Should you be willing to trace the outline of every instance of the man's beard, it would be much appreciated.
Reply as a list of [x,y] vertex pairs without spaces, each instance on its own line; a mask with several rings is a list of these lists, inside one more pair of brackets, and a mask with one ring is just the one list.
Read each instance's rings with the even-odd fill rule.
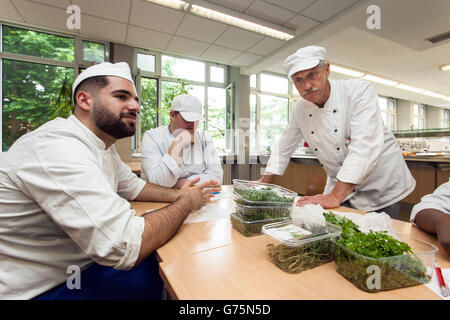
[[121,119],[130,115],[136,116],[136,113],[132,112],[121,112],[118,117],[106,107],[99,102],[96,101],[94,104],[93,115],[96,126],[104,132],[109,135],[117,139],[131,136],[135,134],[135,124],[130,122],[126,122]]

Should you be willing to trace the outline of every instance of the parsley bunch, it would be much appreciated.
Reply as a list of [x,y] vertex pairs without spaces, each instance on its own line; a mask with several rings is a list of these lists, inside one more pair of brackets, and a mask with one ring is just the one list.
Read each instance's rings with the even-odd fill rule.
[[372,230],[367,234],[360,231],[357,226],[350,220],[344,217],[341,217],[332,213],[327,213],[323,213],[326,220],[331,223],[340,226],[342,230],[341,237],[337,242],[344,246],[350,250],[364,256],[375,258],[379,258],[395,256],[399,256],[404,254],[413,252],[411,247],[406,243],[398,240],[387,234],[387,232],[373,232]]

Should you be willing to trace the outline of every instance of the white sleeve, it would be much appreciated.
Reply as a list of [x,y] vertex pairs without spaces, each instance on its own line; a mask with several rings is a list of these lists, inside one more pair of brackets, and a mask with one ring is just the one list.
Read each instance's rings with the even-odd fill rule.
[[156,184],[167,187],[173,187],[177,182],[180,177],[184,175],[184,170],[178,166],[175,160],[166,152],[161,151],[160,147],[154,136],[147,130],[142,140],[142,170],[144,174],[143,176],[150,182]]
[[115,163],[116,172],[118,179],[118,188],[117,193],[122,197],[126,199],[131,201],[135,199],[140,193],[145,186],[146,182],[138,177],[131,171],[130,167],[125,164],[120,158],[114,146],[111,146],[113,152],[113,156]]
[[117,194],[102,171],[95,155],[87,146],[75,138],[59,137],[54,136],[49,138],[42,137],[33,149],[37,161],[27,162],[18,168],[16,182],[24,193],[40,206],[59,227],[90,257],[99,264],[111,266],[117,269],[129,269],[134,266],[139,255],[144,227],[144,218],[135,216],[128,202]]
[[220,186],[223,182],[223,171],[220,159],[217,153],[215,145],[209,133],[203,130],[203,141],[204,145],[203,156],[203,160],[205,163],[206,169],[204,173],[200,174],[196,174],[189,177],[189,179],[193,179],[199,177],[200,177],[200,181],[196,184],[200,184],[206,182],[210,180],[216,180]]
[[350,106],[353,110],[350,122],[351,142],[348,149],[348,153],[336,178],[343,182],[357,184],[362,183],[376,165],[381,155],[384,145],[384,125],[380,113],[378,102],[378,97],[373,87],[368,83],[364,82],[364,85],[359,88],[355,94],[355,99],[352,99],[352,106]]
[[415,205],[412,210],[410,217],[410,221],[414,222],[416,217],[417,213],[425,209],[434,209],[450,215],[450,180],[440,186],[431,194],[426,195],[421,198],[421,202]]
[[294,106],[291,118],[287,126],[284,130],[280,138],[278,143],[272,148],[270,157],[266,167],[265,174],[270,174],[283,175],[284,172],[290,161],[291,156],[294,152],[303,138],[303,135],[300,129],[296,124],[296,120],[299,115],[299,108],[296,106]]

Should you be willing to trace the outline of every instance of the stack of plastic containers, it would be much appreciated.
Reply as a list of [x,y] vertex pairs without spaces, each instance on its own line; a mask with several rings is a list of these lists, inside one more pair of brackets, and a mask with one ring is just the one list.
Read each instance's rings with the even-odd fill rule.
[[235,210],[230,217],[233,227],[238,231],[245,236],[252,236],[261,233],[262,226],[266,224],[284,220],[289,217],[290,212],[297,194],[294,192],[276,185],[268,184],[258,182],[233,179],[234,190]]

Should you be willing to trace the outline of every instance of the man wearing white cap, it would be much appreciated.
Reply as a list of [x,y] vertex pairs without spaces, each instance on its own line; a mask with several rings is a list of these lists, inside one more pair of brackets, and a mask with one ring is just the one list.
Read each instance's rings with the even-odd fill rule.
[[[217,182],[211,181],[196,187],[188,183],[180,190],[172,190],[148,183],[140,179],[121,161],[113,144],[117,139],[134,135],[136,116],[140,109],[139,102],[127,63],[103,63],[90,67],[78,76],[73,85],[74,114],[67,119],[57,118],[18,139],[0,161],[0,299],[72,299],[161,298],[162,282],[158,275],[158,265],[153,252],[171,237],[190,212],[200,208],[209,201],[209,188]],[[127,200],[174,202],[167,207],[140,217],[136,216]]]
[[219,158],[216,152],[216,148],[208,132],[197,130],[199,121],[203,120],[202,111],[202,105],[199,99],[189,94],[177,95],[173,100],[170,112],[170,125],[148,130],[142,140],[142,169],[141,178],[161,186],[179,188],[183,186],[189,179],[200,178],[199,183],[213,179],[222,184],[223,172]]
[[342,204],[364,211],[384,211],[392,217],[397,217],[399,206],[398,202],[414,190],[415,182],[404,160],[400,149],[393,134],[384,126],[380,113],[377,94],[370,83],[359,79],[341,80],[329,80],[330,66],[326,59],[326,49],[316,46],[310,46],[300,49],[285,60],[284,69],[302,97],[293,108],[289,124],[283,133],[278,144],[274,148],[261,181],[270,182],[274,174],[279,175],[283,174],[294,151],[303,138],[308,142],[327,174],[327,182],[323,194],[303,197],[298,201],[296,205],[319,204],[326,208],[334,208]]

